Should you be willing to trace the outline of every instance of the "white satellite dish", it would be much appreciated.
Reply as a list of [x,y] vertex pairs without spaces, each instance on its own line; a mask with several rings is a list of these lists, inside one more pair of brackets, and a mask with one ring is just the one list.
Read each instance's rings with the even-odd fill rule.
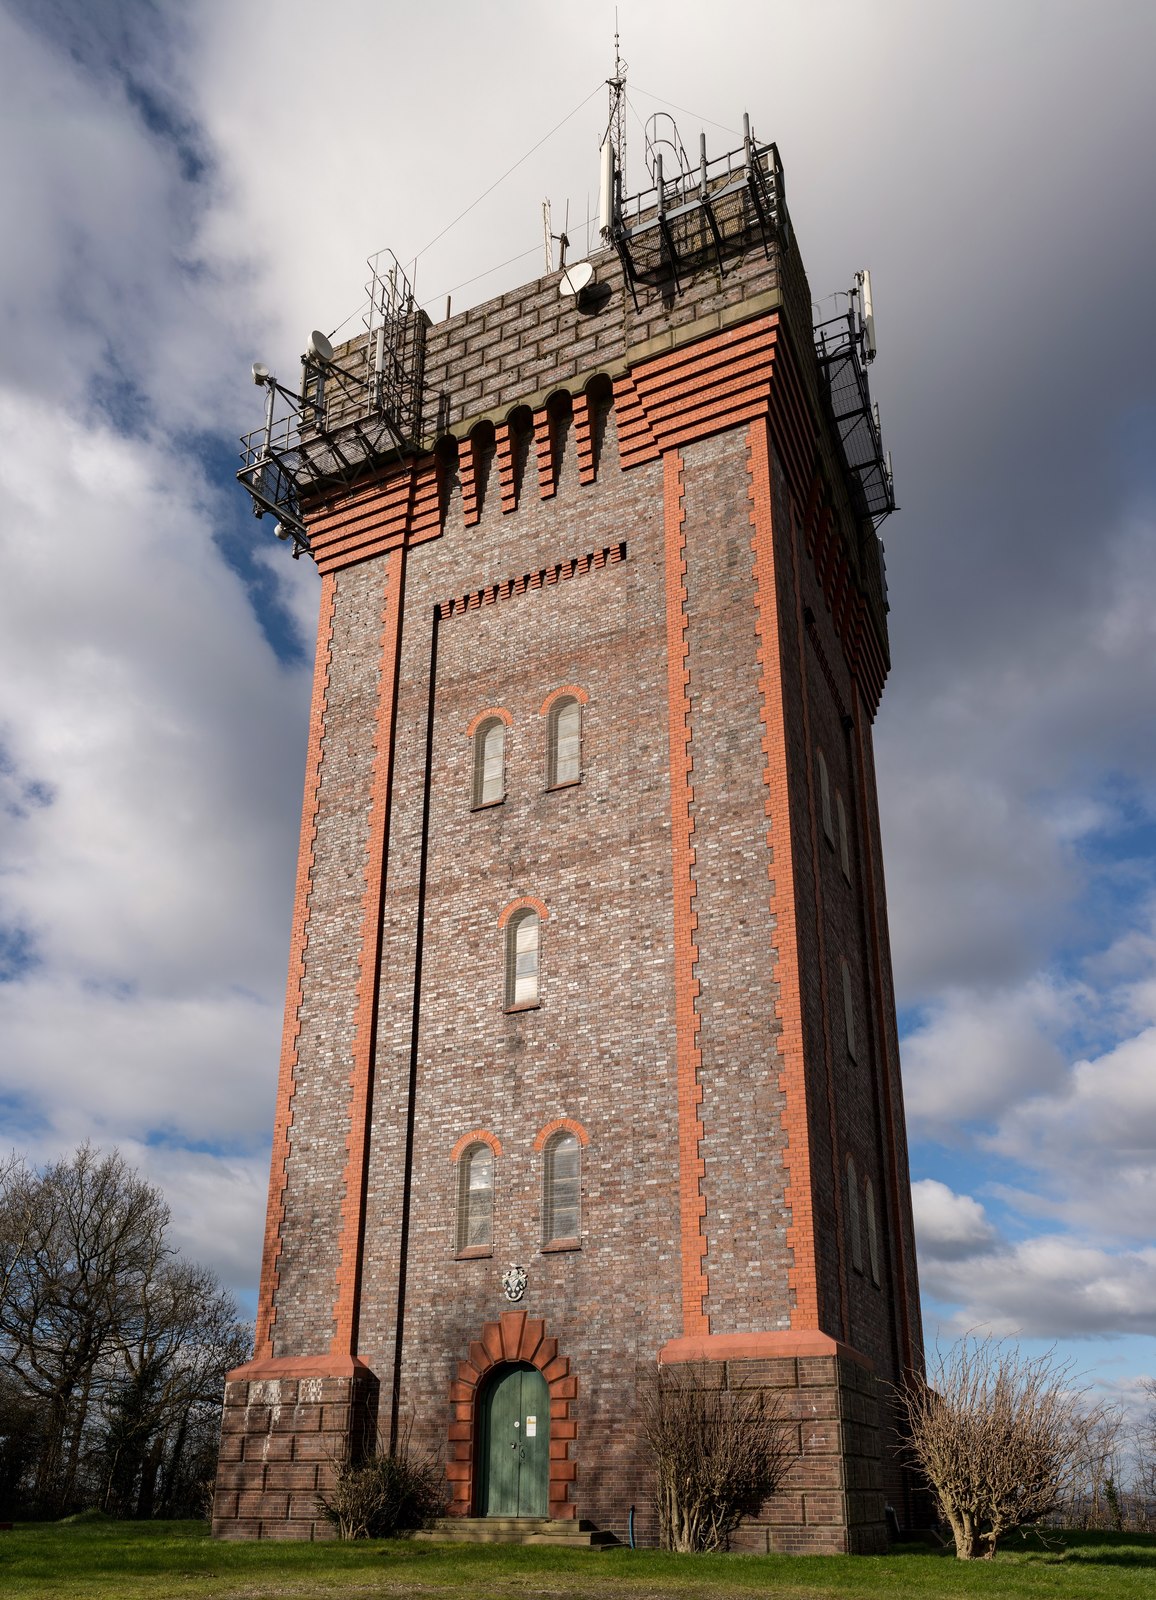
[[592,263],[586,259],[573,264],[564,271],[559,283],[559,294],[565,298],[577,298],[594,282],[595,272]]
[[259,362],[252,363],[252,375],[254,384],[260,386],[268,384],[270,379],[270,372],[267,366]]
[[315,329],[311,333],[308,346],[307,354],[323,364],[332,363],[334,356],[333,348],[328,338],[321,332]]

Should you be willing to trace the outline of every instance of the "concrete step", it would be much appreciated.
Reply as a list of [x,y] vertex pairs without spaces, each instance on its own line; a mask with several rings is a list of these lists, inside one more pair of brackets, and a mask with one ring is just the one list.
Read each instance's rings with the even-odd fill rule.
[[413,1534],[416,1540],[461,1543],[503,1543],[551,1546],[561,1548],[602,1548],[618,1542],[613,1534],[594,1528],[590,1521],[574,1519],[449,1517],[438,1519],[431,1527]]

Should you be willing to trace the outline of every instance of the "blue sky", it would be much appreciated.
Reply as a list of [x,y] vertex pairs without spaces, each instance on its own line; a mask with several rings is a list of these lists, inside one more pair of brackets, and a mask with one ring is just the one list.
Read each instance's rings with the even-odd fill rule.
[[[386,244],[408,263],[435,317],[536,274],[544,194],[578,235],[594,195],[614,7],[282,1],[0,0],[0,439],[0,1140],[42,1160],[88,1136],[120,1146],[168,1191],[181,1244],[249,1297],[258,1265],[303,761],[317,579],[253,520],[232,481],[236,435],[260,421],[251,360],[292,374],[309,329],[357,321],[367,255]],[[894,668],[875,731],[928,1335],[987,1324],[1060,1347],[1123,1398],[1156,1369],[1156,739],[1156,364],[1149,301],[1155,247],[1156,13],[1147,1],[821,0],[714,6],[715,48],[701,6],[619,0],[631,91],[627,179],[641,173],[642,120],[669,99],[689,148],[703,127],[718,151],[749,109],[758,134],[779,141],[797,234],[817,301],[872,267],[881,350],[873,374],[903,511],[886,525]],[[581,109],[457,226],[438,233],[575,107]]]

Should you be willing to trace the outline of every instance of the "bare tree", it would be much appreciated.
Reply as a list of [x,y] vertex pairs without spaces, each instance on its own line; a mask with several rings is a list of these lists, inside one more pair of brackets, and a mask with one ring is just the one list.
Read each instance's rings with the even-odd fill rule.
[[678,1551],[724,1550],[743,1516],[754,1514],[765,1499],[776,1491],[788,1467],[788,1443],[779,1394],[758,1388],[722,1388],[719,1368],[690,1363],[658,1366],[642,1384],[641,1428],[653,1463],[660,1538],[663,1547]]
[[43,1404],[47,1442],[37,1472],[36,1497],[48,1510],[70,1504],[76,1486],[84,1430],[89,1410],[100,1389],[103,1362],[125,1316],[127,1304],[139,1297],[141,1285],[169,1254],[164,1242],[169,1212],[159,1192],[131,1171],[118,1153],[102,1156],[86,1144],[67,1160],[58,1161],[40,1173],[21,1172],[5,1197],[11,1208],[23,1208],[31,1218],[22,1249],[15,1256],[0,1317],[0,1360]]
[[157,1497],[181,1503],[189,1469],[202,1474],[217,1422],[223,1373],[247,1354],[247,1330],[239,1325],[235,1305],[204,1269],[177,1262],[166,1238],[170,1212],[159,1190],[131,1170],[118,1152],[104,1155],[87,1145],[38,1172],[17,1161],[0,1169],[0,1370],[4,1415],[35,1414],[35,1445],[16,1454],[6,1445],[11,1497],[20,1478],[32,1509],[56,1514],[75,1505],[103,1503],[111,1510],[148,1515]]
[[1064,1509],[1065,1521],[1071,1526],[1089,1528],[1120,1527],[1122,1516],[1120,1497],[1121,1473],[1121,1437],[1125,1415],[1121,1407],[1105,1404],[1089,1417],[1087,1429],[1074,1458],[1068,1500]]
[[911,1380],[898,1391],[906,1421],[906,1441],[912,1458],[928,1479],[954,1535],[956,1555],[961,1559],[992,1558],[1001,1535],[1052,1516],[1066,1503],[1081,1460],[1086,1457],[1089,1431],[1099,1423],[1103,1408],[1088,1408],[1083,1391],[1073,1386],[1072,1364],[1056,1360],[1052,1352],[1034,1358],[1023,1355],[1016,1344],[995,1338],[968,1335],[939,1357],[928,1382]]
[[224,1373],[243,1362],[250,1352],[250,1330],[239,1322],[236,1304],[207,1269],[188,1262],[164,1262],[155,1277],[141,1284],[141,1297],[119,1329],[113,1359],[114,1376],[104,1408],[101,1467],[103,1508],[113,1514],[148,1516],[158,1507],[174,1515],[188,1502],[188,1465],[202,1453],[199,1423],[207,1409],[215,1448]]

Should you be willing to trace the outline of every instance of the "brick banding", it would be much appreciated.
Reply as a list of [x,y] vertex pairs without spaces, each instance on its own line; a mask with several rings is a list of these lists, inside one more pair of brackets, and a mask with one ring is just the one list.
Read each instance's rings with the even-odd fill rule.
[[686,606],[687,601],[682,459],[677,451],[669,451],[663,463],[667,653],[676,1047],[677,1057],[682,1316],[684,1334],[710,1333],[710,1323],[703,1306],[710,1286],[702,1263],[707,1247],[704,1226],[706,1203],[701,1184],[704,1168],[700,1147],[704,1133],[700,1112],[702,1098],[698,1000],[700,985],[694,969],[698,959],[691,745],[692,741]]
[[368,1154],[380,967],[382,910],[386,875],[386,856],[393,787],[394,719],[404,585],[405,551],[399,547],[387,557],[374,740],[374,751],[360,951],[358,969],[352,1069],[348,1082],[349,1098],[338,1267],[331,1354],[356,1354]]
[[308,738],[305,781],[280,1065],[274,1123],[272,1160],[255,1335],[255,1355],[272,1357],[282,1231],[285,1217],[285,1201],[300,1027],[300,1012],[304,994],[305,964],[323,754],[323,746],[336,596],[336,579],[329,573],[322,578],[316,653]]
[[779,630],[769,441],[765,421],[751,423],[747,436],[758,663],[768,830],[767,872],[776,930],[775,957],[771,975],[778,988],[774,1011],[781,1025],[777,1046],[780,1063],[779,1086],[785,1096],[781,1119],[786,1142],[782,1160],[788,1174],[783,1198],[790,1215],[786,1238],[793,1257],[787,1280],[792,1291],[791,1329],[818,1329],[820,1324],[798,943],[796,930],[795,875],[791,834],[782,652]]

